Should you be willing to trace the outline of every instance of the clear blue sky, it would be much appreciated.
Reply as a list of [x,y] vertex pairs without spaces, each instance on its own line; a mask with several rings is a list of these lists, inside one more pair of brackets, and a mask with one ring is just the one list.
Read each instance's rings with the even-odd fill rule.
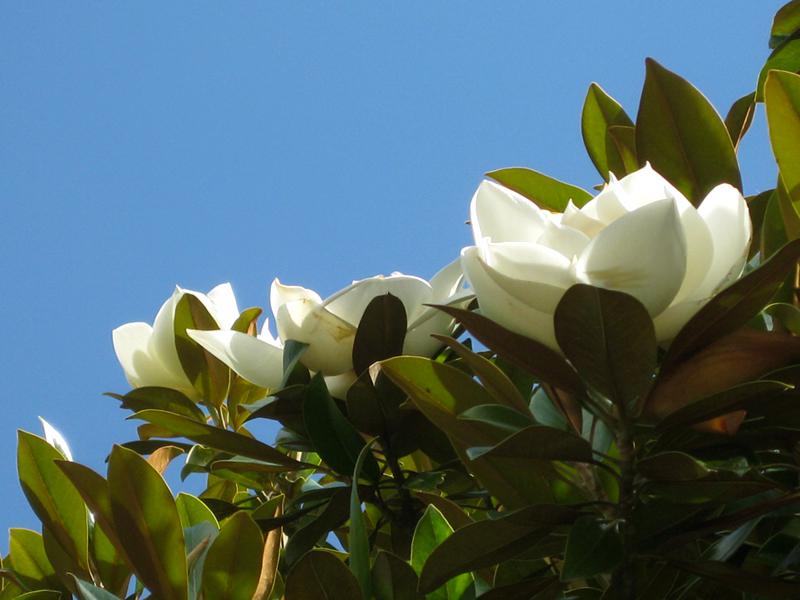
[[[128,321],[150,321],[175,284],[202,291],[231,280],[242,307],[267,304],[267,287],[273,276],[329,294],[357,278],[397,270],[429,277],[470,241],[465,221],[469,199],[485,170],[521,164],[587,187],[599,181],[580,139],[579,114],[587,86],[597,80],[634,115],[647,55],[695,82],[724,114],[732,101],[751,90],[764,59],[771,16],[783,2],[742,0],[646,2],[618,1],[484,2],[98,3],[4,2],[0,24],[0,306],[5,317],[4,341],[0,346],[0,499],[0,549],[7,550],[6,527],[37,525],[15,478],[15,428],[39,431],[36,415],[47,417],[68,438],[77,459],[105,473],[103,461],[113,442],[135,438],[135,427],[103,392],[128,389],[111,347],[111,328]],[[775,175],[761,113],[741,152],[746,192],[772,187]]]

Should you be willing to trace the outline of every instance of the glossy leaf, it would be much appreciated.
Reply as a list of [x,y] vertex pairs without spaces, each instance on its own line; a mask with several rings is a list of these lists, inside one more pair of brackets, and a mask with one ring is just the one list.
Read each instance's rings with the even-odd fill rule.
[[178,600],[188,597],[187,566],[182,528],[176,506],[169,489],[163,479],[142,457],[130,450],[115,445],[109,460],[108,477],[113,518],[116,530],[125,543],[128,555],[139,578],[155,595]]
[[[321,374],[317,374],[307,386],[303,403],[304,424],[316,451],[330,468],[341,474],[349,476],[353,474],[358,456],[365,444],[364,440],[345,418],[330,395]],[[378,480],[378,467],[372,455],[365,458],[364,472],[371,480]]]
[[776,293],[800,255],[800,240],[796,240],[785,245],[774,255],[759,267],[746,275],[716,295],[687,322],[674,339],[662,364],[662,371],[672,366],[680,360],[689,356],[704,346],[738,329],[755,317]]
[[571,287],[563,296],[556,309],[554,317],[556,338],[561,348],[589,386],[607,398],[621,406],[623,410],[629,410],[644,397],[651,386],[656,365],[657,347],[653,322],[644,306],[636,299],[626,294],[582,284],[578,284]]
[[327,536],[329,532],[344,524],[350,516],[350,487],[339,487],[334,490],[333,494],[320,513],[313,519],[295,532],[289,539],[285,547],[284,556],[287,563],[291,566],[316,545],[320,539]]
[[633,123],[619,103],[610,96],[597,83],[591,83],[582,110],[581,128],[584,144],[591,159],[601,176],[608,182],[609,173],[613,173],[620,178],[629,172],[625,160],[617,146],[609,135],[609,128],[615,126],[622,126],[633,127]]
[[251,600],[258,585],[261,569],[263,546],[263,538],[259,527],[245,511],[239,511],[225,521],[218,535],[209,548],[203,567],[202,582],[202,593],[204,598],[212,598],[222,600]]
[[287,577],[285,587],[285,600],[359,600],[363,599],[357,580],[343,562],[330,552],[321,550],[312,550],[304,555],[290,570]]
[[417,574],[409,564],[397,556],[385,551],[378,551],[372,573],[372,584],[375,600],[420,600],[417,592],[418,580]]
[[736,149],[752,123],[755,112],[756,103],[755,100],[755,93],[751,92],[738,99],[730,108],[725,118],[725,124],[734,147]]
[[356,375],[360,375],[369,369],[373,363],[402,354],[407,326],[407,317],[405,308],[402,301],[394,295],[388,293],[372,299],[365,309],[360,321],[354,338],[352,356],[354,370]]
[[118,546],[105,531],[102,527],[95,526],[90,537],[90,554],[99,576],[99,580],[105,589],[112,591],[119,595],[124,595],[128,588],[133,571],[123,549]]
[[54,461],[63,459],[62,454],[42,438],[19,430],[18,435],[17,464],[20,481],[23,491],[34,512],[44,525],[49,528],[53,535],[75,563],[81,574],[89,572],[88,545],[88,515],[82,497]]
[[800,153],[798,153],[798,140],[800,140],[800,75],[779,71],[772,71],[767,78],[764,90],[771,145],[780,171],[780,177],[788,193],[788,197],[796,213],[800,215]]
[[486,173],[486,176],[529,199],[542,208],[562,213],[570,200],[578,207],[583,206],[593,196],[588,192],[578,187],[558,180],[533,170],[519,167],[496,170]]
[[184,529],[191,527],[203,522],[211,523],[217,529],[219,529],[219,524],[217,518],[204,502],[195,496],[182,492],[177,495],[175,502],[181,524]]
[[3,563],[6,567],[12,569],[18,580],[28,588],[43,588],[58,589],[62,588],[55,571],[46,554],[42,537],[39,533],[26,529],[10,528],[9,533],[9,558]]
[[493,447],[471,448],[467,453],[473,460],[483,456],[510,458],[519,458],[535,460],[555,460],[590,463],[594,462],[590,443],[577,435],[569,432],[544,426],[533,425],[512,434]]
[[788,72],[795,73],[800,70],[800,36],[795,35],[785,39],[779,44],[774,49],[764,64],[758,76],[757,91],[757,101],[763,102],[765,98],[765,84],[770,72],[778,70]]
[[627,173],[631,173],[639,169],[639,165],[636,144],[636,131],[634,126],[615,125],[608,128],[608,144],[614,148],[619,156],[624,170],[619,174],[614,171],[615,175],[622,176]]
[[480,342],[510,362],[543,381],[556,386],[566,391],[583,391],[583,386],[575,372],[561,355],[541,343],[510,331],[478,313],[453,307],[439,306],[436,307],[455,318],[470,333]]
[[800,29],[800,0],[791,0],[781,7],[776,13],[774,17],[770,33],[770,48],[774,48],[787,38],[790,37]]
[[122,408],[137,412],[148,409],[157,409],[175,413],[199,422],[205,422],[205,416],[202,410],[190,399],[179,391],[167,388],[155,387],[140,387],[132,390],[124,395],[109,393],[105,394],[120,401]]
[[260,307],[252,307],[242,311],[239,316],[231,326],[231,330],[252,335],[255,335],[257,322],[263,311]]
[[494,404],[476,406],[465,411],[458,415],[458,418],[462,420],[470,420],[487,424],[499,429],[512,433],[533,424],[533,420],[530,416],[526,416],[515,410],[506,406]]
[[181,436],[200,444],[212,447],[218,450],[284,466],[289,470],[303,468],[308,466],[291,458],[272,447],[247,436],[197,422],[182,416],[159,410],[150,409],[139,412],[128,418],[133,419],[140,419],[164,428],[177,436]]
[[649,161],[654,169],[679,189],[693,204],[698,205],[717,184],[727,182],[741,190],[742,184],[733,143],[724,123],[714,108],[700,92],[684,79],[649,58],[646,62],[646,77],[636,122],[636,144],[640,165]]
[[[425,565],[436,548],[452,535],[453,529],[441,513],[435,506],[429,505],[426,509],[416,526],[413,536],[411,554],[411,565],[418,575],[422,574]],[[450,578],[438,588],[430,589],[421,581],[421,590],[427,592],[426,600],[459,600],[472,583],[472,578],[468,573]]]
[[309,344],[293,340],[287,340],[284,342],[283,361],[283,375],[281,387],[286,387],[290,383],[297,368],[302,367],[299,361],[308,348]]
[[509,513],[503,513],[498,518],[479,521],[460,528],[444,539],[431,553],[425,563],[420,576],[420,590],[426,592],[437,588],[454,576],[494,565],[519,555],[532,546],[535,542],[557,526],[569,523],[576,517],[576,511],[570,507],[553,505],[537,505]]
[[91,583],[75,577],[73,577],[76,589],[77,589],[80,600],[119,600],[119,597],[110,592]]
[[561,572],[561,581],[568,581],[590,577],[611,571],[622,561],[622,541],[616,524],[602,521],[595,516],[587,515],[576,520],[570,531],[567,540],[563,566]]
[[364,597],[369,599],[372,595],[369,557],[370,553],[370,543],[365,519],[361,509],[361,502],[358,491],[358,483],[361,471],[367,456],[370,452],[375,439],[364,445],[359,454],[355,465],[352,479],[353,483],[350,491],[348,548],[350,555],[349,567],[358,581]]

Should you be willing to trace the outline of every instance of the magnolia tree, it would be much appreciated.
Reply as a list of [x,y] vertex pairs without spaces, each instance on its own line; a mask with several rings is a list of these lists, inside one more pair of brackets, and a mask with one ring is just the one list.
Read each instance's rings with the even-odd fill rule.
[[[473,196],[469,215],[475,243],[429,281],[399,273],[357,281],[325,300],[312,290],[273,281],[270,298],[277,338],[258,307],[241,310],[228,283],[203,293],[177,288],[149,323],[129,323],[113,331],[114,350],[133,390],[112,395],[139,425],[139,438],[113,447],[104,476],[72,460],[66,441],[45,422],[44,437],[20,431],[17,460],[22,488],[42,526],[41,533],[12,528],[9,555],[2,559],[0,599],[27,598],[206,600],[361,600],[800,598],[800,311],[796,286],[800,251],[800,74],[800,1],[779,10],[772,29],[772,53],[751,92],[735,102],[724,120],[693,85],[650,59],[635,121],[597,84],[588,90],[581,121],[586,148],[602,179],[594,194],[523,167],[491,171]],[[762,102],[779,171],[775,188],[745,199],[735,150]],[[171,492],[161,475],[172,460],[182,461],[181,476],[205,482],[200,496]],[[280,424],[276,440],[257,439],[249,425],[260,418]]]

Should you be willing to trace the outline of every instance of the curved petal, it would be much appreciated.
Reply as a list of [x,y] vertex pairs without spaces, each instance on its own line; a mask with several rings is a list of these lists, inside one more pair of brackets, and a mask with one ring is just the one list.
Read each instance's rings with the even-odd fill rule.
[[561,224],[571,227],[584,233],[587,237],[592,238],[600,232],[605,227],[604,223],[589,214],[591,211],[583,211],[575,206],[570,199],[561,219]]
[[555,222],[550,222],[546,226],[544,231],[538,240],[538,244],[544,246],[548,247],[558,252],[570,260],[580,255],[585,248],[590,243],[590,238],[583,232],[567,225],[556,224]]
[[683,326],[695,315],[704,304],[703,300],[687,300],[671,305],[654,319],[656,338],[661,345],[671,341],[678,333]]
[[389,293],[399,298],[405,307],[407,320],[413,319],[418,308],[424,303],[430,302],[432,294],[430,284],[422,278],[399,274],[395,274],[388,277],[378,276],[356,281],[346,288],[336,293],[324,301],[323,306],[329,311],[341,319],[357,327],[367,306],[375,297]]
[[279,346],[274,345],[243,333],[229,330],[204,331],[198,330],[187,330],[187,334],[202,347],[225,364],[236,373],[248,381],[258,386],[269,389],[274,389],[280,386],[283,373],[283,349]]
[[609,224],[620,218],[630,211],[623,202],[621,197],[624,193],[619,186],[619,184],[615,177],[611,177],[610,181],[596,197],[582,207],[581,210],[588,216],[605,224]]
[[130,385],[135,388],[149,386],[165,387],[181,391],[191,397],[195,397],[196,393],[181,369],[177,371],[168,371],[160,360],[151,354],[153,328],[147,323],[136,322],[123,325],[112,331],[113,346],[118,360]]
[[460,258],[450,263],[435,274],[430,281],[432,303],[445,303],[452,296],[456,293],[461,286],[464,278]]
[[698,212],[710,231],[714,249],[713,261],[705,278],[693,297],[699,298],[710,297],[720,289],[735,280],[741,273],[746,262],[752,237],[752,225],[745,200],[736,188],[728,184],[721,184],[712,189],[700,205]]
[[273,314],[277,315],[278,310],[282,305],[292,301],[298,301],[300,300],[318,304],[322,304],[322,299],[315,291],[299,286],[291,286],[282,284],[276,277],[271,284],[270,293],[270,303]]
[[[221,329],[230,329],[240,314],[236,299],[232,287],[230,283],[224,283],[215,287],[206,295],[211,305],[207,307]],[[196,294],[202,300],[203,300],[203,294]]]
[[354,371],[351,370],[339,375],[324,377],[326,385],[331,396],[344,400],[346,399],[348,390],[357,378]]
[[165,371],[172,373],[181,373],[185,377],[175,346],[174,325],[174,315],[176,306],[184,292],[177,286],[172,295],[162,306],[159,310],[154,321],[148,352],[152,358],[160,363]]
[[576,272],[579,279],[590,284],[627,293],[641,301],[653,317],[668,307],[680,288],[686,273],[686,239],[674,199],[654,202],[628,214],[610,225],[597,236],[585,250],[578,262]]
[[541,312],[521,301],[503,289],[490,274],[492,270],[480,257],[480,249],[474,245],[463,249],[461,257],[464,273],[477,296],[482,314],[506,328],[541,342],[554,349],[559,350],[555,338],[552,313]]
[[430,357],[444,344],[432,337],[432,334],[451,335],[454,322],[453,318],[438,309],[430,308],[431,315],[407,331],[403,347],[403,354]]
[[619,188],[622,192],[619,197],[629,212],[653,202],[670,198],[675,198],[681,204],[688,201],[683,194],[652,168],[648,161],[645,166],[623,177],[618,183]]
[[716,252],[710,231],[706,223],[696,209],[686,199],[678,198],[678,209],[686,238],[687,252],[687,271],[682,285],[673,302],[678,303],[686,299],[695,297],[695,291],[701,284],[707,276]]
[[536,242],[548,219],[546,213],[542,211],[531,201],[517,193],[493,182],[482,181],[472,199],[470,209],[470,219],[475,241],[488,237],[496,242],[515,241]]

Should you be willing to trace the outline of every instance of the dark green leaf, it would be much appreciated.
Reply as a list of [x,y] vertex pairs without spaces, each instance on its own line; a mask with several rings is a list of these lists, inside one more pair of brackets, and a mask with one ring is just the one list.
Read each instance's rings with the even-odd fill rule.
[[636,299],[626,294],[582,284],[578,284],[571,287],[563,296],[556,309],[554,317],[556,338],[561,348],[586,382],[594,389],[626,410],[631,410],[650,388],[656,366],[657,346],[653,322],[644,306]]
[[509,513],[502,513],[497,519],[488,519],[469,524],[455,531],[441,542],[431,553],[425,563],[420,576],[420,590],[426,592],[437,588],[456,575],[476,570],[506,561],[522,553],[557,526],[569,523],[575,519],[576,511],[570,507],[553,505],[535,505]]
[[613,126],[622,126],[633,127],[633,123],[619,103],[610,96],[597,83],[592,83],[587,93],[582,112],[581,128],[584,144],[591,159],[601,176],[607,181],[610,171],[620,178],[628,173],[625,161],[618,148],[609,137],[609,128]]
[[361,318],[354,339],[352,355],[353,366],[356,375],[360,375],[369,369],[373,363],[402,354],[407,326],[407,317],[405,308],[402,301],[397,297],[389,293],[373,298],[367,306]]
[[792,73],[796,73],[800,68],[800,36],[796,34],[783,40],[772,52],[763,66],[759,74],[757,86],[757,101],[763,102],[765,98],[765,83],[771,71],[783,71]]
[[285,600],[359,600],[363,599],[357,580],[346,566],[333,553],[322,550],[312,550],[304,555],[290,570],[287,577],[285,587]]
[[724,123],[713,107],[701,93],[684,79],[649,58],[646,62],[646,77],[636,122],[636,147],[641,165],[649,161],[654,169],[679,189],[693,204],[698,205],[717,184],[727,182],[741,190],[742,186],[734,147]]
[[176,507],[169,489],[161,476],[142,457],[130,450],[115,445],[109,460],[108,479],[115,530],[124,541],[127,552],[139,579],[156,595],[165,598],[184,599],[188,594],[187,569],[183,532]]
[[453,307],[437,306],[437,308],[449,314],[462,324],[477,340],[509,361],[545,382],[549,383],[569,392],[581,392],[584,388],[577,375],[561,355],[541,343],[508,330],[478,313]]
[[800,0],[791,0],[779,9],[774,16],[770,34],[770,48],[774,48],[786,39],[796,33],[800,28]]
[[376,600],[420,600],[417,590],[418,580],[417,575],[408,563],[395,555],[384,551],[378,551],[372,573],[372,586]]
[[764,89],[766,111],[772,149],[779,167],[780,177],[788,193],[788,197],[796,213],[800,215],[800,154],[798,150],[798,140],[800,140],[800,76],[782,71],[772,71],[767,78]]
[[588,515],[576,520],[568,535],[563,565],[561,573],[561,580],[566,581],[585,578],[612,571],[622,560],[622,540],[616,523],[607,523],[594,516]]
[[486,173],[486,176],[529,199],[542,208],[562,213],[570,199],[578,207],[583,206],[592,196],[588,191],[527,168],[516,167],[497,170]]
[[533,424],[533,419],[529,416],[524,415],[517,411],[506,406],[495,404],[481,405],[470,408],[458,415],[458,418],[464,420],[471,420],[488,424],[496,428],[512,433]]
[[468,454],[472,460],[485,456],[512,458],[520,458],[538,460],[557,460],[589,463],[594,462],[590,443],[582,438],[569,432],[545,426],[533,425],[512,434],[493,447],[470,448]]
[[109,393],[105,394],[120,401],[122,407],[137,412],[148,409],[157,409],[175,413],[200,422],[205,422],[205,416],[203,412],[194,402],[179,391],[167,388],[153,387],[143,387],[132,390],[124,395]]
[[752,92],[745,95],[734,102],[725,118],[725,124],[735,149],[739,143],[751,125],[755,112],[756,103],[755,100],[755,93]]
[[305,468],[309,466],[291,458],[272,447],[247,436],[207,425],[181,416],[159,410],[144,410],[133,415],[129,418],[140,419],[164,428],[177,436],[181,436],[200,444],[214,448],[218,450],[284,466],[289,470]]
[[622,163],[621,165],[624,170],[614,174],[620,176],[631,173],[639,169],[638,157],[636,146],[636,131],[634,126],[626,126],[619,125],[609,127],[607,133],[607,144],[610,148],[614,148]]
[[639,473],[649,479],[659,481],[690,481],[703,478],[711,472],[704,464],[686,453],[673,451],[669,451],[646,457],[638,461],[636,467]]
[[74,581],[80,600],[119,600],[119,597],[102,588],[98,587],[93,584],[73,576]]
[[755,594],[762,597],[785,599],[795,599],[800,597],[800,583],[787,581],[755,573],[749,572],[723,562],[715,561],[686,561],[674,559],[668,559],[669,564],[679,569],[699,576],[732,589]]
[[350,557],[349,567],[358,581],[364,597],[369,599],[372,595],[369,556],[370,552],[370,545],[365,518],[361,509],[361,502],[358,491],[358,483],[362,467],[376,439],[373,439],[362,447],[357,459],[352,478],[353,483],[350,494],[349,516],[350,522],[348,538]]
[[287,386],[302,356],[308,348],[309,344],[290,339],[285,341],[283,355],[283,379],[281,387]]
[[[453,529],[438,509],[434,505],[429,505],[415,528],[412,542],[411,557],[411,565],[417,574],[421,575],[428,560],[436,548],[452,535]],[[447,578],[446,583],[438,582],[441,586],[432,590],[420,581],[421,591],[427,592],[426,600],[460,600],[461,596],[472,583],[472,578],[468,573]]]
[[263,549],[263,539],[259,527],[245,511],[239,511],[225,521],[218,535],[209,548],[203,567],[202,576],[202,593],[204,598],[224,600],[251,600],[258,585],[260,575]]
[[88,514],[82,498],[54,461],[63,460],[62,454],[42,438],[19,430],[17,460],[20,483],[24,493],[34,512],[72,559],[82,575],[89,573],[88,545]]
[[350,515],[350,486],[336,488],[329,501],[319,515],[294,533],[289,540],[285,549],[285,560],[290,565],[294,564],[322,538],[347,521]]
[[[316,374],[307,387],[303,403],[303,410],[305,426],[316,451],[329,467],[340,474],[349,476],[353,473],[358,456],[365,443],[363,439],[345,418],[328,392],[322,374]],[[378,466],[371,454],[365,460],[365,474],[374,481],[378,479]]]
[[684,325],[672,343],[662,365],[662,372],[705,346],[729,333],[737,330],[757,315],[775,294],[800,256],[800,240],[795,240],[785,245],[762,265],[749,273],[722,291],[713,298]]

